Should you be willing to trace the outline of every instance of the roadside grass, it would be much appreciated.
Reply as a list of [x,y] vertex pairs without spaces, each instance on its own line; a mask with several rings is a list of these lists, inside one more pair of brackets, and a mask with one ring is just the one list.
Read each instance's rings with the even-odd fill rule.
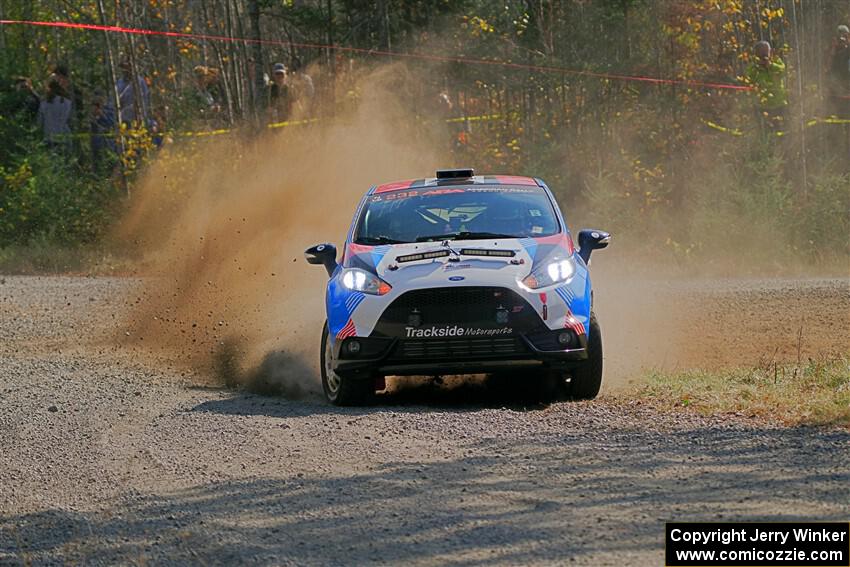
[[733,414],[779,422],[788,425],[812,425],[850,427],[850,356],[812,360],[794,364],[767,363],[753,368],[738,368],[715,370],[695,369],[676,372],[650,371],[641,382],[635,384],[632,392],[653,404],[667,409],[688,408],[706,415],[717,414]]
[[46,240],[35,240],[26,245],[10,245],[0,249],[0,273],[8,275],[48,275],[71,274],[111,275],[128,271],[131,267],[129,262],[99,249],[95,246],[67,246],[52,243]]

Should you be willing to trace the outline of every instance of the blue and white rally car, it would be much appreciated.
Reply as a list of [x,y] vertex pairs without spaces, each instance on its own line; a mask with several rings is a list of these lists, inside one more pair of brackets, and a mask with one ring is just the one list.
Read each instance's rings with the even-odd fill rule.
[[326,293],[327,320],[321,339],[321,372],[324,391],[329,401],[340,406],[365,403],[383,386],[386,375],[437,375],[510,373],[518,387],[537,379],[556,384],[573,399],[595,398],[602,381],[602,345],[600,329],[593,312],[593,294],[587,266],[592,250],[607,247],[611,235],[600,230],[582,230],[578,235],[578,250],[550,189],[540,179],[515,176],[475,176],[471,169],[438,171],[436,177],[385,184],[370,188],[357,209],[339,262],[333,244],[320,244],[305,251],[310,264],[324,264],[330,277]]

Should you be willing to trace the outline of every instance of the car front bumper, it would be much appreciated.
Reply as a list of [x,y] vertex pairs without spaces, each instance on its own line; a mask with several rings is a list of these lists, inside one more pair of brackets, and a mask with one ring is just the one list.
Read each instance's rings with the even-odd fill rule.
[[[492,338],[430,339],[415,340],[399,338],[351,337],[335,344],[335,371],[344,376],[389,375],[425,375],[470,374],[496,372],[524,368],[538,368],[569,369],[587,359],[587,343],[585,335],[574,335],[568,348],[562,348],[552,340],[539,334],[533,335],[520,334],[515,336]],[[358,346],[356,354],[350,347],[355,342]]]

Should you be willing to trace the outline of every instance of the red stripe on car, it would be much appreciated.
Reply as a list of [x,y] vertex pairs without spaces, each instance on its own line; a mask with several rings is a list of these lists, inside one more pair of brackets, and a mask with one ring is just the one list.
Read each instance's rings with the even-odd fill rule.
[[559,245],[566,249],[569,254],[573,254],[575,247],[571,235],[567,234],[555,234],[550,236],[538,237],[534,237],[534,240],[540,245],[542,244]]
[[500,184],[518,185],[537,186],[537,182],[533,178],[522,176],[497,175],[492,177]]
[[381,185],[376,188],[374,192],[376,194],[399,190],[404,189],[408,189],[418,180],[414,179],[409,180],[394,182]]
[[342,340],[349,337],[356,335],[356,328],[352,319],[349,319],[348,323],[341,329],[337,336],[337,340]]

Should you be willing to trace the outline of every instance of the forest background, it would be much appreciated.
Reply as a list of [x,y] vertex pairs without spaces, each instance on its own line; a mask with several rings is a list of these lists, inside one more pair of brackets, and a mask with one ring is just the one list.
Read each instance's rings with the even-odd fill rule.
[[[513,2],[425,0],[136,0],[37,1],[1,0],[0,20],[112,26],[183,34],[174,37],[9,23],[0,26],[0,270],[53,271],[84,269],[117,250],[114,227],[133,204],[136,186],[155,162],[166,159],[182,164],[182,173],[168,185],[177,194],[203,166],[208,144],[233,144],[235,162],[271,136],[300,137],[305,130],[348,118],[360,103],[373,72],[389,65],[400,79],[388,84],[411,120],[453,166],[471,166],[480,172],[534,175],[546,179],[571,219],[612,230],[623,250],[688,270],[775,272],[816,269],[846,272],[850,253],[850,118],[835,112],[829,65],[838,25],[850,22],[850,3],[840,0],[530,0]],[[758,40],[769,40],[787,66],[789,103],[781,136],[762,127],[752,92],[741,88]],[[26,100],[25,83],[40,97],[57,66],[67,69],[75,108],[69,152],[58,153],[46,145]],[[113,148],[102,161],[92,157],[93,102],[115,106],[117,80],[126,72],[151,90],[148,117],[95,134]],[[274,64],[284,63],[297,96],[284,111],[269,105]]]

